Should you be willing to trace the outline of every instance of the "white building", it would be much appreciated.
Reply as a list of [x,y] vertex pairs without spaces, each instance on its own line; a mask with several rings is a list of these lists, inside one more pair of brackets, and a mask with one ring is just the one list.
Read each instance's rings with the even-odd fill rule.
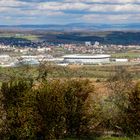
[[51,51],[51,48],[42,47],[44,48],[42,48],[38,47],[37,50],[38,52],[43,53],[47,51]]
[[128,59],[115,59],[116,62],[128,62]]
[[9,67],[14,66],[14,62],[16,60],[8,55],[0,55],[0,67]]
[[86,41],[88,42],[85,42],[85,46],[91,46],[92,45],[90,41]]
[[69,55],[63,56],[64,60],[64,62],[68,63],[72,63],[77,64],[75,63],[80,64],[96,64],[105,63],[109,63],[110,61],[111,56],[109,55],[82,55],[76,54],[74,55]]
[[12,58],[8,55],[0,55],[0,62],[1,64],[9,62],[11,59]]
[[95,46],[99,46],[100,44],[100,43],[96,41],[94,45]]

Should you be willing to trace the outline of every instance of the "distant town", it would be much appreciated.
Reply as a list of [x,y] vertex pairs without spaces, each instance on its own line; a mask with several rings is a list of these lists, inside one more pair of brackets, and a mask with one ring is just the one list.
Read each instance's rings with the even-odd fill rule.
[[[99,43],[101,42],[95,41],[94,43],[90,41],[86,41],[83,43],[74,43],[60,44],[52,43],[44,41],[40,42],[38,41],[34,41],[34,43],[30,42],[31,43],[22,41],[24,40],[19,40],[19,41],[19,45],[8,44],[6,46],[6,42],[1,42],[0,45],[0,66],[3,67],[14,67],[19,66],[25,64],[34,65],[38,65],[42,62],[50,62],[59,65],[66,66],[71,64],[82,65],[96,65],[115,64],[135,64],[140,63],[140,45],[104,45]],[[20,43],[25,45],[26,42],[26,46],[23,47]]]

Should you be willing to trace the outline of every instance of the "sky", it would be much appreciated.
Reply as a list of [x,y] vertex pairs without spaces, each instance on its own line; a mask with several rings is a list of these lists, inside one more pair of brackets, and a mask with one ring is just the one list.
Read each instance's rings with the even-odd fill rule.
[[140,23],[140,0],[0,0],[0,25],[9,25],[30,24],[59,24],[80,23],[91,23],[95,24],[99,23],[106,24],[137,23]]

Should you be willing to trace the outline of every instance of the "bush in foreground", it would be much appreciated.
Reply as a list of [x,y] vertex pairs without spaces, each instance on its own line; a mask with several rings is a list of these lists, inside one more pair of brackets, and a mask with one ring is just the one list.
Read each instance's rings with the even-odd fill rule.
[[7,139],[57,139],[62,138],[66,136],[80,136],[84,133],[87,132],[88,118],[86,114],[85,105],[89,93],[94,91],[93,90],[90,85],[89,81],[85,80],[80,81],[78,80],[56,80],[48,81],[43,83],[36,89],[27,81],[21,80],[23,81],[15,81],[8,83],[3,83],[1,90],[2,98],[2,103],[3,109],[5,113],[4,120],[4,124],[3,128],[6,130],[1,132],[2,139],[6,138]]

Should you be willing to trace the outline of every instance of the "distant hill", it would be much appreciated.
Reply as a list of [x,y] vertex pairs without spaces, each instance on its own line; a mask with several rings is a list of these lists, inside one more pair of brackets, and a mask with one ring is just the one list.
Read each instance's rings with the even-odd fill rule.
[[70,23],[72,24],[60,25],[54,24],[46,25],[48,24],[40,25],[0,25],[0,29],[43,29],[48,30],[65,31],[84,31],[82,30],[87,31],[87,30],[91,31],[105,31],[103,30],[108,31],[106,30],[113,31],[132,30],[130,31],[135,30],[140,30],[140,23],[136,23],[124,24],[99,24],[83,23]]
[[[86,41],[91,41],[93,44],[96,40],[102,44],[108,44],[127,45],[140,45],[140,34],[139,25],[132,26],[130,31],[130,26],[127,25],[120,29],[119,24],[118,26],[120,30],[114,30],[113,32],[113,28],[107,26],[100,25],[100,29],[92,30],[91,31],[88,26],[88,31],[84,29],[87,28],[86,24],[69,24],[65,30],[64,31],[64,26],[62,31],[57,25],[32,25],[28,25],[10,26],[0,26],[0,43],[16,45],[22,44],[20,45],[25,46],[35,46],[37,45],[32,45],[33,43],[31,42],[41,42],[43,41],[53,43],[83,43]],[[80,26],[79,29],[75,30],[76,26]],[[80,31],[80,27],[82,28],[83,25],[83,30],[81,29]],[[60,24],[59,27],[61,26]],[[99,24],[98,27],[99,29]],[[124,28],[124,27],[125,27],[125,31]]]
[[124,31],[99,31],[101,32],[97,31],[99,32],[55,32],[45,32],[41,35],[40,39],[45,40],[49,42],[64,43],[72,43],[77,42],[81,43],[87,41],[91,41],[93,44],[96,41],[100,42],[102,44],[109,44],[126,45],[140,45],[140,32]]

